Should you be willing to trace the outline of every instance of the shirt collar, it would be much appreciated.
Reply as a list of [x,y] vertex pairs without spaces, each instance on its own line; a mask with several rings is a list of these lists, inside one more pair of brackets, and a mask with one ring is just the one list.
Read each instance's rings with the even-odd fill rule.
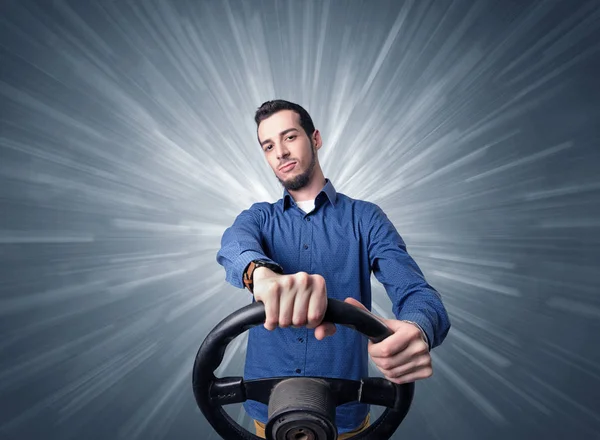
[[[317,196],[315,200],[315,207],[320,206],[323,202],[326,197],[335,208],[337,198],[337,193],[333,185],[329,179],[325,179],[326,182],[323,188]],[[283,194],[283,209],[284,211],[291,206],[295,205],[295,201],[287,189],[284,189]]]

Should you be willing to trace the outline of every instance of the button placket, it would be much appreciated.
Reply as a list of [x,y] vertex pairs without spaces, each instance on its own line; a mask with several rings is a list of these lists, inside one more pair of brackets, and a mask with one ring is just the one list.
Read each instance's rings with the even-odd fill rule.
[[[300,264],[303,270],[310,273],[311,263],[311,258],[310,253],[304,251],[308,250],[312,235],[312,229],[307,216],[299,225],[301,231],[300,242]],[[295,373],[299,375],[303,374],[306,363],[306,346],[308,341],[307,338],[307,331],[305,328],[304,331],[300,331],[296,336],[295,346],[297,355],[295,356],[296,360],[296,364]]]

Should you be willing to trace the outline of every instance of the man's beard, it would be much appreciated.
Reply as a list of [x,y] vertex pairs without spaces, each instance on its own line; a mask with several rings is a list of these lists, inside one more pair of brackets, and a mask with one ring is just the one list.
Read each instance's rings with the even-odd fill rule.
[[295,191],[303,188],[308,185],[313,172],[314,168],[316,164],[316,155],[311,141],[311,148],[312,156],[311,161],[306,171],[295,177],[287,181],[283,181],[280,177],[276,176],[282,185],[285,189]]

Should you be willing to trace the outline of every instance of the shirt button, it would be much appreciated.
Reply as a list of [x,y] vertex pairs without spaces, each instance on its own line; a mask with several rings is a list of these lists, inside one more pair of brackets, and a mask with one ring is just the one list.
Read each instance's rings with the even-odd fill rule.
[[311,221],[309,216],[308,218],[307,216],[306,221],[309,222]]
[[303,342],[303,338],[298,338],[298,340],[301,344]]
[[299,373],[297,374],[301,373],[301,369],[296,369],[295,371],[297,372],[295,373]]
[[308,245],[306,244],[304,244],[303,247],[305,250],[308,249]]

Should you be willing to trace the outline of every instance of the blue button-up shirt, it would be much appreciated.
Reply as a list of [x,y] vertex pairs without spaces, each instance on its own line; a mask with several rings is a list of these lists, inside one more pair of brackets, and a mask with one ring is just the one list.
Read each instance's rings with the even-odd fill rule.
[[[285,189],[281,199],[275,203],[256,203],[241,213],[224,233],[216,261],[225,267],[227,283],[243,289],[243,272],[252,260],[265,259],[279,264],[287,275],[302,272],[322,275],[325,279],[328,297],[343,300],[348,297],[356,298],[371,311],[371,272],[382,283],[391,300],[396,319],[412,321],[420,326],[426,335],[430,348],[440,345],[451,325],[439,294],[425,279],[421,270],[407,252],[405,243],[383,211],[374,203],[356,200],[336,191],[330,181],[326,179],[326,184],[315,200],[315,209],[307,215],[298,207],[289,193]],[[270,332],[261,325],[249,330],[244,378],[249,379],[288,376],[318,376],[358,380],[368,376],[368,362],[367,339],[356,331],[339,325],[335,334],[319,342],[314,335],[314,330],[303,328],[277,328]],[[356,428],[370,411],[367,405],[353,402],[338,407],[336,417],[339,434]],[[244,405],[246,411],[251,417],[264,423],[268,421],[267,406],[258,402],[248,400]]]

